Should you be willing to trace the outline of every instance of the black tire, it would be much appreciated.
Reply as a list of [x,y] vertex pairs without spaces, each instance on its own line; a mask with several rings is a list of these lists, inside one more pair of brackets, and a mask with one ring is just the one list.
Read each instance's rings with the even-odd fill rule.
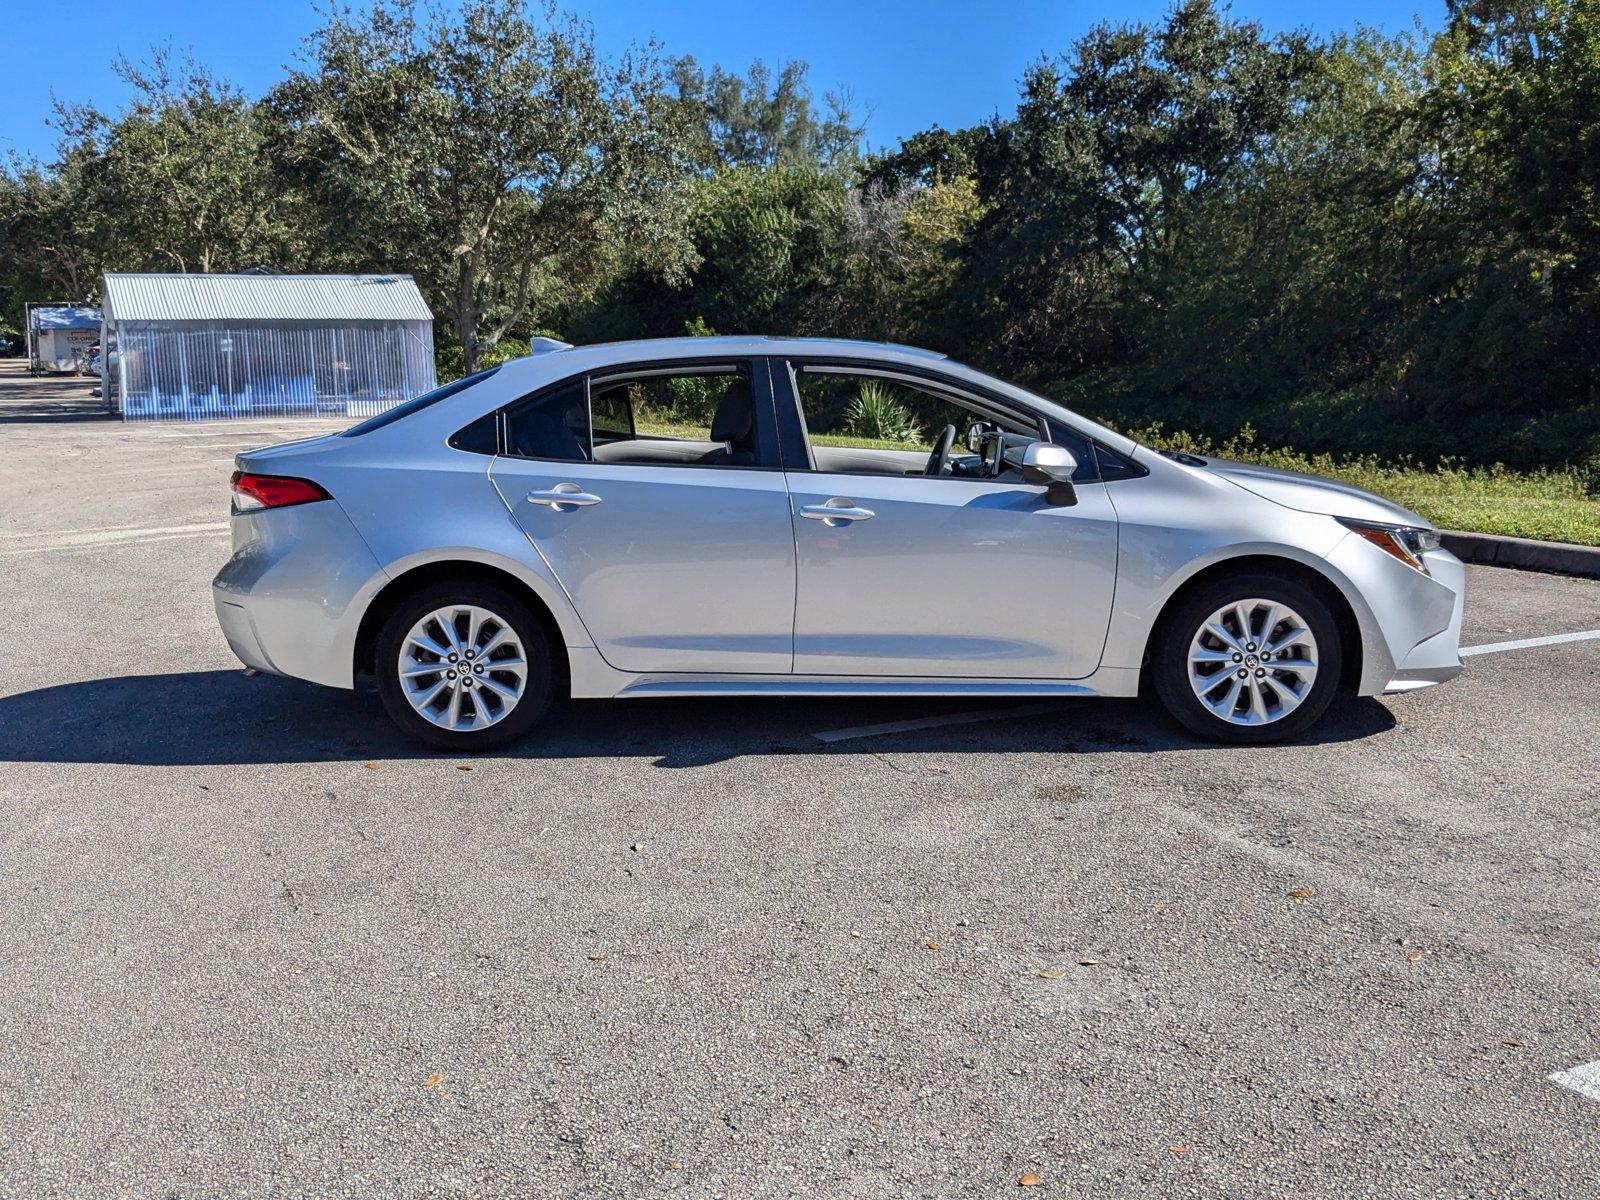
[[[1189,731],[1205,739],[1232,744],[1266,744],[1295,738],[1322,717],[1338,687],[1343,652],[1338,623],[1326,602],[1315,591],[1291,579],[1258,571],[1213,578],[1183,598],[1163,618],[1148,668],[1155,691],[1170,714]],[[1298,706],[1280,717],[1259,725],[1235,724],[1212,711],[1199,698],[1189,680],[1189,648],[1205,621],[1213,614],[1233,602],[1257,599],[1284,604],[1301,616],[1315,640],[1318,667],[1310,689]],[[1269,663],[1260,665],[1269,672],[1266,691],[1275,696]],[[1225,700],[1225,689],[1212,694]]]
[[[441,749],[460,752],[481,752],[504,746],[526,735],[548,710],[555,694],[552,646],[543,626],[520,599],[488,583],[432,584],[404,600],[385,620],[377,639],[375,669],[378,691],[387,714],[409,736]],[[490,726],[475,730],[453,731],[431,722],[414,709],[401,684],[399,662],[404,642],[414,625],[430,613],[451,605],[483,607],[511,628],[523,648],[528,670],[523,692],[510,712]]]

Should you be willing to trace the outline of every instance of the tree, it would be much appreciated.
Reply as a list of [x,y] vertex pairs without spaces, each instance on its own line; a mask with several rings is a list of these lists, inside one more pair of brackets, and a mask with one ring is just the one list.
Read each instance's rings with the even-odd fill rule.
[[1014,368],[1052,362],[1058,369],[1080,370],[1134,351],[1119,306],[1131,301],[1158,308],[1170,298],[1162,286],[1162,268],[1184,242],[1206,197],[1225,189],[1235,169],[1261,150],[1291,114],[1292,84],[1311,64],[1301,38],[1268,40],[1256,24],[1225,20],[1209,0],[1183,0],[1160,26],[1098,26],[1080,41],[1069,58],[1041,63],[1028,72],[1016,119],[996,125],[978,149],[978,191],[985,210],[967,247],[962,284],[972,295],[971,319],[993,343],[991,360]]
[[1123,424],[1159,421],[1226,438],[1248,421],[1268,440],[1315,450],[1442,455],[1526,465],[1600,459],[1600,0],[1449,0],[1448,24],[1433,38],[1269,36],[1205,0],[1182,0],[1158,23],[1103,26],[1028,71],[1016,113],[967,130],[918,132],[890,153],[861,157],[861,128],[842,95],[814,102],[803,62],[735,73],[643,51],[604,61],[586,24],[528,15],[520,0],[474,0],[421,17],[411,0],[379,0],[372,10],[336,9],[309,43],[308,60],[261,103],[170,54],[122,71],[135,99],[116,114],[64,106],[56,162],[11,162],[0,174],[0,308],[14,322],[23,297],[89,295],[103,267],[225,271],[265,261],[289,269],[410,271],[442,315],[441,362],[467,369],[508,356],[538,329],[582,337],[677,335],[685,328],[869,336],[947,347]]
[[978,159],[993,131],[991,127],[979,126],[953,131],[936,126],[903,139],[898,149],[872,156],[864,165],[863,180],[865,188],[875,186],[897,188],[908,183],[931,185],[958,178],[972,178],[976,172]]
[[1131,301],[1124,321],[1135,336],[1124,361],[1074,385],[1084,395],[1114,378],[1123,391],[1124,419],[1158,420],[1225,435],[1250,422],[1268,438],[1324,450],[1378,444],[1393,425],[1397,395],[1391,361],[1409,275],[1416,269],[1423,209],[1418,181],[1426,163],[1412,108],[1424,84],[1420,56],[1409,41],[1367,32],[1323,44],[1292,86],[1292,116],[1278,124],[1271,138],[1230,169],[1225,185],[1192,198],[1186,234],[1162,258],[1149,288],[1160,304]]
[[90,106],[58,106],[56,121],[63,134],[59,180],[92,227],[95,256],[121,270],[226,271],[283,259],[290,236],[266,160],[265,132],[259,110],[241,91],[189,61],[176,61],[163,49],[144,67],[122,58],[115,65],[116,74],[135,91],[133,101],[114,117]]
[[758,59],[743,77],[715,65],[708,75],[691,55],[672,60],[671,75],[677,97],[696,130],[698,157],[707,167],[847,167],[857,159],[863,128],[851,112],[849,96],[843,92],[827,92],[820,112],[807,82],[808,66],[803,60],[784,63],[775,74]]
[[541,306],[591,290],[614,261],[628,262],[671,278],[690,261],[681,190],[688,166],[687,134],[658,64],[647,51],[602,61],[587,24],[533,19],[519,0],[468,0],[455,20],[437,11],[420,20],[411,0],[381,1],[367,14],[339,9],[310,40],[311,69],[295,71],[268,99],[280,124],[282,173],[320,212],[326,260],[344,266],[410,269],[443,307],[462,349],[465,370],[476,370],[484,352]]
[[10,163],[0,174],[0,315],[20,329],[24,302],[46,298],[78,300],[92,297],[99,278],[93,215],[79,203],[82,191],[75,183],[81,163],[70,159],[51,170],[34,161]]
[[846,193],[839,205],[842,245],[828,312],[830,332],[896,342],[952,344],[966,339],[949,321],[950,290],[957,277],[958,251],[981,212],[972,177],[959,175],[923,183],[907,181],[895,186],[874,180]]
[[675,335],[696,318],[723,333],[828,333],[827,315],[836,304],[837,269],[843,255],[839,211],[848,184],[839,176],[813,168],[723,168],[696,182],[690,196],[689,230],[696,266],[672,286],[665,287],[646,270],[622,271],[591,303],[572,315],[576,336],[591,338]]
[[1556,446],[1561,454],[1600,460],[1600,222],[1600,4],[1593,0],[1552,0],[1542,3],[1477,0],[1453,5],[1451,21],[1430,54],[1431,84],[1419,107],[1424,133],[1438,149],[1426,178],[1430,267],[1414,281],[1400,341],[1405,353],[1404,384],[1417,415],[1448,429],[1478,452],[1535,461]]

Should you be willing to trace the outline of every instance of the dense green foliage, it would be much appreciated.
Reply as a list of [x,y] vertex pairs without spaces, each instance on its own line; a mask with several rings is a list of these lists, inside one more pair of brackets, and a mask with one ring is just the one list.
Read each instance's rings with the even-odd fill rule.
[[803,64],[755,65],[742,75],[642,50],[608,62],[583,23],[530,16],[520,0],[470,0],[458,16],[422,15],[406,0],[381,0],[365,13],[336,9],[308,45],[303,66],[256,101],[193,66],[122,67],[136,98],[119,114],[63,106],[56,162],[14,162],[0,174],[0,320],[16,323],[24,298],[90,298],[103,269],[403,270],[418,277],[438,315],[442,372],[505,358],[540,331],[580,341],[701,331],[827,334],[922,343],[1052,393],[1082,412],[1128,428],[1160,424],[1225,441],[1249,425],[1264,444],[1348,459],[1564,468],[1578,482],[1600,476],[1600,0],[1455,0],[1436,36],[1272,36],[1205,0],[1181,0],[1160,23],[1101,27],[1029,68],[1014,112],[971,130],[925,130],[888,152],[865,155],[845,97],[812,101]]

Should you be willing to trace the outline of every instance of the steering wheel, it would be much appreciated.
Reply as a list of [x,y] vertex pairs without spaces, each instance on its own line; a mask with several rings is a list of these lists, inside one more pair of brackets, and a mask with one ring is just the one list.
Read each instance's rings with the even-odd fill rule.
[[930,456],[924,474],[933,478],[949,474],[953,447],[957,434],[957,427],[953,424],[949,424],[944,429],[933,452]]

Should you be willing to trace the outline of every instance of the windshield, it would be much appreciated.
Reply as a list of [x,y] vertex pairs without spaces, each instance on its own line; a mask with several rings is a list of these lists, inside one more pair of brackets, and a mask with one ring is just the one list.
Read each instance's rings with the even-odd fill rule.
[[344,430],[337,436],[354,437],[374,431],[461,392],[496,373],[500,368],[495,366],[443,385]]

